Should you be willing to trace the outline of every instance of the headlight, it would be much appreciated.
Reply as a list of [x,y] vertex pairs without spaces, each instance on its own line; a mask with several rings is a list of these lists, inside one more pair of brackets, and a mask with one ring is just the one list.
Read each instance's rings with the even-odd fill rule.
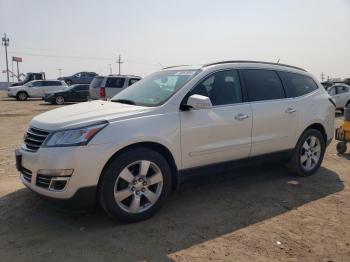
[[101,130],[108,125],[108,121],[84,127],[73,129],[68,129],[55,132],[51,133],[43,145],[44,147],[75,146],[85,145],[89,143],[92,138]]

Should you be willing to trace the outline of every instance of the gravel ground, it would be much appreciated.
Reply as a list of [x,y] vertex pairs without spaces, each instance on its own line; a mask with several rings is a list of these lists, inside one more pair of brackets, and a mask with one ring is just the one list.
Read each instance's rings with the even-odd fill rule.
[[[115,224],[101,211],[78,212],[59,209],[31,192],[22,185],[15,170],[14,151],[21,143],[24,132],[33,115],[58,107],[45,104],[39,100],[20,102],[7,98],[5,92],[0,92],[0,261],[44,261],[48,260],[81,261],[329,261],[350,261],[350,152],[343,156],[336,155],[334,140],[327,150],[322,167],[313,177],[301,178],[290,175],[283,166],[276,164],[266,164],[236,169],[224,174],[214,174],[195,178],[183,183],[180,190],[171,194],[166,204],[158,214],[149,220],[135,224]],[[341,123],[343,117],[337,116],[336,125]]]

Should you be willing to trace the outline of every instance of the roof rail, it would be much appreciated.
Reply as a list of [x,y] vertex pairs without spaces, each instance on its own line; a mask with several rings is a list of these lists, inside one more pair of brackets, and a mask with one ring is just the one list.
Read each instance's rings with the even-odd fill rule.
[[187,66],[192,66],[190,65],[174,65],[176,66],[171,66],[162,68],[162,70],[167,69],[178,67]]
[[256,63],[272,65],[276,65],[288,67],[304,71],[306,72],[306,70],[299,67],[292,66],[290,65],[277,63],[269,62],[259,61],[241,60],[234,60],[230,61],[221,61],[213,63],[211,63],[203,65],[203,67],[208,67],[208,66],[224,64],[231,63]]

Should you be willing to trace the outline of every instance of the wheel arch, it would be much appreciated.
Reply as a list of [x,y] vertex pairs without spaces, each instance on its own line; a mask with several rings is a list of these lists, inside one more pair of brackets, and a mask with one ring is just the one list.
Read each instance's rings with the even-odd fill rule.
[[314,129],[320,131],[320,132],[324,138],[325,143],[327,143],[328,140],[326,131],[325,127],[320,123],[312,123],[314,124],[310,124],[307,128],[306,127],[302,133],[303,134],[306,130],[310,129]]
[[167,162],[168,162],[172,172],[171,177],[172,175],[172,182],[171,180],[172,189],[176,190],[178,188],[180,181],[179,172],[174,158],[171,152],[167,147],[162,144],[156,142],[152,142],[148,141],[149,142],[138,142],[131,144],[128,145],[120,149],[113,154],[108,160],[105,164],[103,168],[98,181],[98,185],[100,185],[101,179],[103,174],[110,163],[117,157],[127,151],[134,148],[139,148],[141,147],[150,149],[155,151],[159,153],[166,158]]

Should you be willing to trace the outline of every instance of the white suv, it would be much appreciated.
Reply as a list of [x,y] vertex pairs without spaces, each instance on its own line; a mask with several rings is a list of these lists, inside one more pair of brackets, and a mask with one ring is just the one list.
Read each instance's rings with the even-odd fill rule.
[[344,107],[350,107],[350,86],[343,84],[337,84],[328,88],[328,93],[331,95],[335,102],[336,106],[336,108],[344,112]]
[[9,97],[13,97],[20,101],[24,101],[28,99],[29,98],[39,98],[44,97],[45,93],[59,91],[64,90],[68,88],[67,84],[63,81],[55,80],[35,80],[25,84],[22,86],[17,86],[9,87],[8,90],[8,95]]
[[84,204],[97,199],[108,214],[123,221],[133,222],[148,218],[161,206],[169,192],[186,175],[218,165],[229,167],[243,159],[254,159],[268,155],[284,159],[296,175],[306,176],[315,173],[320,167],[326,147],[334,136],[334,103],[323,87],[307,71],[291,66],[260,62],[227,61],[197,67],[187,66],[167,68],[150,75],[113,97],[111,101],[92,101],[53,110],[36,116],[31,122],[22,147],[16,151],[16,161],[23,183],[35,192],[50,198],[74,201]]

